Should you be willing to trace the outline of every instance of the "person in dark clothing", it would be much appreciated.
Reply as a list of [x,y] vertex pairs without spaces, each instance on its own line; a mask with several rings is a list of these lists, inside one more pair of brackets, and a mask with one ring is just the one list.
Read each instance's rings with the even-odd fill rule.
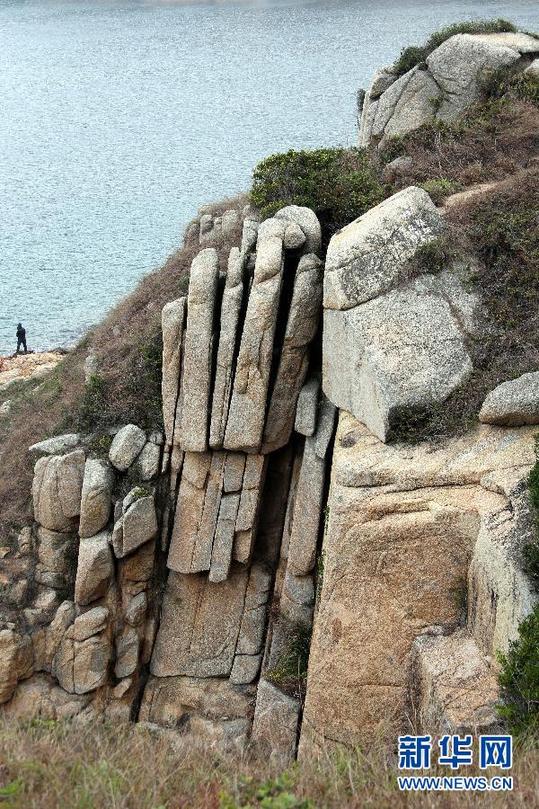
[[25,355],[27,352],[26,331],[20,322],[19,324],[18,322],[16,334],[17,340],[17,352],[15,353],[20,353],[21,346],[23,347]]

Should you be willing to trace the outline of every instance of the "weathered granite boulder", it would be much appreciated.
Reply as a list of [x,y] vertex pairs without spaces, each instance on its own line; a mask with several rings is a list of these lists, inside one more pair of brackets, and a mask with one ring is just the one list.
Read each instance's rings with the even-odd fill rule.
[[108,463],[99,459],[89,458],[85,464],[80,507],[80,514],[79,533],[81,537],[91,537],[98,533],[107,525],[111,510],[111,498],[114,481],[114,474]]
[[427,57],[426,64],[417,65],[399,78],[386,69],[376,73],[363,102],[360,126],[359,145],[366,146],[372,143],[385,144],[390,137],[404,135],[426,123],[437,120],[448,121],[453,120],[480,98],[483,81],[498,69],[513,66],[515,70],[524,70],[528,65],[522,58],[539,52],[539,39],[531,35],[509,32],[492,34],[457,34],[446,40]]
[[207,450],[210,410],[210,396],[212,379],[213,325],[219,270],[218,254],[215,249],[209,248],[200,252],[193,261],[191,268],[187,305],[187,324],[183,347],[182,382],[180,396],[181,411],[177,434],[178,442],[184,451],[201,452]]
[[278,449],[289,441],[293,429],[297,399],[307,373],[309,358],[308,350],[317,330],[321,311],[323,269],[320,260],[313,254],[302,256],[298,265],[286,328],[274,385],[270,399],[264,432],[262,452],[266,453]]
[[539,424],[539,372],[532,372],[523,375],[516,379],[505,382],[501,384],[488,394],[484,401],[479,414],[479,420],[484,423],[508,426],[517,426],[527,424]]
[[283,236],[285,227],[277,219],[272,219],[264,221],[258,231],[257,251],[253,282],[250,292],[240,345],[225,434],[224,447],[230,450],[239,450],[247,452],[257,452],[261,446],[266,410],[266,404],[271,368],[271,362],[280,296],[284,258]]
[[116,659],[114,672],[116,677],[120,679],[132,675],[136,670],[139,658],[140,646],[140,641],[139,636],[135,628],[127,625],[122,631],[117,638],[116,643]]
[[106,594],[114,574],[113,559],[110,544],[111,539],[109,533],[104,531],[92,537],[80,539],[75,586],[75,601],[81,605],[87,605]]
[[53,682],[46,674],[36,674],[32,678],[19,683],[12,698],[8,703],[1,706],[2,717],[8,721],[25,721],[34,720],[38,717],[43,720],[58,720],[71,719],[81,713],[89,704],[91,700],[91,694],[79,695],[69,694]]
[[186,315],[186,296],[168,303],[163,307],[162,314],[163,353],[162,364],[162,396],[163,418],[165,433],[167,444],[171,445],[173,441],[174,430],[179,393],[181,368],[181,356],[184,326]]
[[169,677],[175,675],[195,677],[228,677],[232,668],[239,629],[242,620],[248,579],[248,573],[238,568],[233,570],[227,580],[220,583],[210,583],[203,574],[182,575],[170,571],[163,601],[161,620],[151,662],[151,672],[158,677]]
[[234,374],[234,359],[240,338],[239,329],[240,314],[244,293],[243,273],[244,265],[244,254],[240,252],[238,248],[232,248],[229,255],[226,281],[222,299],[220,325],[219,342],[216,361],[215,380],[212,403],[209,444],[213,448],[221,448],[223,444]]
[[60,686],[67,692],[81,695],[95,690],[106,683],[112,651],[110,641],[107,635],[103,630],[107,624],[103,622],[103,614],[99,607],[94,610],[79,617],[66,631],[60,643],[52,663],[52,673],[56,678]]
[[76,433],[69,433],[43,440],[29,447],[29,452],[35,456],[56,455],[62,455],[76,448],[79,444],[81,440],[80,434]]
[[449,303],[441,294],[425,294],[415,282],[345,312],[326,309],[324,315],[323,390],[335,405],[352,413],[367,425],[376,436],[385,441],[389,437],[392,425],[403,410],[418,407],[425,408],[443,401],[472,374],[472,365],[466,344],[466,336]]
[[34,514],[36,521],[49,530],[63,532],[68,532],[74,529],[81,507],[81,496],[85,458],[84,452],[77,450],[64,455],[43,457],[38,460],[35,466],[33,485],[33,492]]
[[[324,576],[311,647],[300,752],[304,756],[336,743],[354,746],[387,731],[391,738],[405,725],[409,704],[414,642],[437,626],[440,633],[448,636],[460,627],[467,600],[469,632],[483,655],[494,655],[517,630],[518,624],[535,603],[519,566],[519,549],[528,537],[525,527],[531,515],[516,496],[534,462],[534,427],[506,430],[484,426],[465,436],[434,445],[427,442],[414,446],[386,446],[350,415],[342,412],[336,439],[328,504],[329,518],[324,544]],[[449,713],[442,686],[445,674],[440,679],[421,709]],[[479,711],[482,700],[470,697],[468,706]],[[465,700],[454,677],[455,697]]]
[[441,90],[441,102],[436,116],[441,120],[452,120],[460,114],[477,99],[480,93],[480,83],[488,73],[518,62],[521,57],[520,47],[523,45],[526,50],[531,45],[539,50],[539,39],[533,44],[533,37],[524,37],[520,34],[505,36],[501,40],[499,36],[459,34],[442,43],[427,59],[427,67]]
[[119,430],[114,437],[109,452],[109,459],[111,463],[118,471],[125,472],[136,459],[146,442],[146,435],[142,429],[133,424],[128,424]]
[[[296,248],[302,246],[304,254],[319,254],[321,247],[321,226],[314,212],[309,208],[295,205],[291,205],[281,209],[275,214],[275,218],[283,220],[294,225],[298,226],[305,236],[305,240],[300,244],[296,244]],[[287,225],[284,236],[290,238],[290,234],[289,225]],[[297,229],[293,232],[297,233]]]
[[316,426],[320,385],[320,380],[318,376],[313,376],[304,384],[298,396],[296,407],[296,411],[294,427],[295,431],[306,436],[311,436],[315,433]]
[[160,470],[161,450],[161,444],[149,439],[144,446],[139,455],[136,461],[136,467],[141,481],[146,482],[150,481],[158,475]]
[[295,758],[300,707],[298,700],[290,697],[265,680],[261,680],[258,685],[257,696],[251,740],[269,756],[271,762],[281,767],[285,767]]
[[449,636],[424,634],[418,637],[413,647],[413,703],[420,730],[432,734],[494,733],[501,725],[496,709],[499,693],[495,669],[465,630],[458,630]]
[[413,185],[388,198],[336,233],[332,238],[328,247],[324,277],[324,309],[346,310],[377,297],[396,287],[403,278],[404,269],[417,250],[440,236],[443,231],[443,222],[429,195],[423,190]]
[[476,298],[467,294],[457,276],[447,270],[438,276],[424,275],[411,280],[409,266],[416,252],[439,236],[442,231],[442,221],[429,196],[421,189],[410,187],[396,194],[336,234],[329,244],[324,283],[323,391],[335,405],[352,413],[384,441],[390,436],[391,428],[402,413],[414,408],[427,408],[443,401],[472,374],[472,365],[467,346],[468,335],[475,329]]
[[154,498],[152,494],[148,494],[143,490],[136,488],[126,496],[123,502],[123,514],[115,524],[112,536],[112,542],[116,558],[123,558],[151,540],[156,536],[158,529],[157,517]]

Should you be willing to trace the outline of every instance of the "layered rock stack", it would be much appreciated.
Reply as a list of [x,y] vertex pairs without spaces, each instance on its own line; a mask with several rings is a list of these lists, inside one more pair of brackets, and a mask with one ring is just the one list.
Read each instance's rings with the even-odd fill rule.
[[[314,601],[314,574],[325,490],[326,454],[334,433],[335,407],[321,394],[318,355],[313,349],[321,313],[322,285],[319,223],[310,209],[289,206],[258,226],[253,219],[245,220],[241,247],[230,250],[226,275],[221,279],[217,252],[210,248],[202,249],[193,262],[187,296],[165,306],[163,313],[163,397],[167,455],[171,465],[170,538],[166,561],[168,573],[159,628],[141,709],[141,719],[171,726],[189,720],[185,733],[198,740],[241,748],[249,736],[254,712],[253,738],[274,744],[274,755],[285,759],[295,752],[300,702],[267,681],[299,631],[310,631]],[[269,741],[283,710],[287,713],[287,732]],[[273,615],[268,632],[269,606]]]
[[33,490],[35,524],[23,532],[27,545],[36,544],[34,579],[38,591],[23,620],[9,626],[1,639],[7,651],[2,696],[7,715],[22,716],[36,712],[53,717],[100,713],[123,719],[133,718],[173,729],[190,742],[242,749],[249,738],[270,746],[276,759],[283,762],[295,754],[301,705],[298,691],[280,679],[296,639],[310,636],[315,598],[315,570],[320,543],[329,451],[334,433],[336,409],[321,391],[320,338],[323,268],[320,258],[320,227],[315,215],[306,208],[288,207],[261,224],[246,216],[240,246],[231,249],[226,272],[221,273],[216,249],[202,246],[192,265],[187,296],[166,305],[162,313],[163,347],[162,391],[164,434],[147,434],[134,424],[111,431],[110,437],[63,435],[31,448],[37,456]]

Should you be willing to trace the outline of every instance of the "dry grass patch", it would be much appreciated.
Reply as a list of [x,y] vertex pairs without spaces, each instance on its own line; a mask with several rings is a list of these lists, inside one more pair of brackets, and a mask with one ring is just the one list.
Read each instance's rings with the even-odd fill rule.
[[251,755],[232,758],[189,750],[183,752],[169,743],[166,734],[159,737],[141,726],[37,721],[24,724],[0,724],[0,803],[8,809],[342,809],[410,807],[470,807],[480,805],[491,807],[525,807],[532,809],[539,806],[539,749],[530,741],[517,747],[512,774],[515,780],[514,793],[421,795],[399,793],[393,754],[380,742],[364,752],[360,750],[323,755],[319,760],[294,765],[283,771]]

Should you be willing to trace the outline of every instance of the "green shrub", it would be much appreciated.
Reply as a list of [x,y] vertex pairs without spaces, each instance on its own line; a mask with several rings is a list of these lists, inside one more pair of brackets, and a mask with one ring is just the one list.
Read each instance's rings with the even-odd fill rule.
[[98,433],[93,435],[87,446],[89,453],[99,458],[108,458],[109,452],[112,442],[112,435],[105,433]]
[[499,675],[502,701],[499,707],[500,716],[507,721],[510,729],[515,735],[536,734],[539,730],[539,606],[519,625],[519,638],[511,643],[507,655],[499,654],[499,660],[501,668]]
[[508,32],[513,32],[517,30],[513,24],[503,19],[499,18],[494,20],[474,20],[455,23],[434,32],[423,46],[410,46],[404,49],[393,66],[393,70],[400,76],[422,62],[438,47],[455,34],[464,33],[474,34]]
[[426,274],[437,274],[443,270],[449,268],[456,255],[455,249],[452,246],[450,240],[446,237],[439,237],[419,247],[412,258],[407,264],[403,272],[402,281]]
[[534,75],[517,72],[511,67],[503,67],[484,75],[482,82],[482,93],[489,99],[500,99],[508,95],[512,96],[523,101],[527,101],[539,106],[539,79]]
[[384,196],[384,191],[379,181],[374,167],[365,151],[357,148],[325,148],[308,151],[292,151],[273,155],[260,162],[255,169],[250,197],[252,203],[260,210],[263,217],[270,217],[279,209],[287,205],[298,205],[308,207],[315,211],[322,225],[325,241],[338,230],[380,202]]
[[[160,332],[144,338],[135,349],[132,364],[129,368],[118,372],[113,364],[108,372],[91,376],[86,385],[77,413],[70,420],[79,430],[88,432],[97,431],[112,424],[119,424],[132,422],[148,429],[162,427],[161,387],[162,337]],[[103,450],[103,446],[96,446],[92,448],[98,455]]]
[[447,197],[462,190],[463,186],[457,182],[447,178],[442,177],[430,179],[420,184],[420,187],[424,189],[431,197],[434,203],[437,204]]

